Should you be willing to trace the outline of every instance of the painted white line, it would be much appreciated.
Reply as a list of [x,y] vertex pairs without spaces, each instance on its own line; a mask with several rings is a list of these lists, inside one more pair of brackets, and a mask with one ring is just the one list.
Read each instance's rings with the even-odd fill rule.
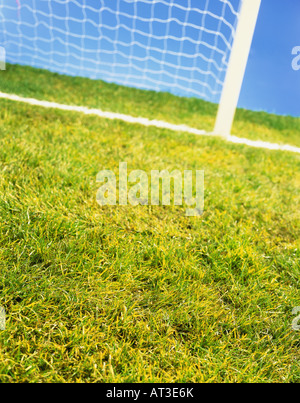
[[288,152],[300,153],[300,148],[294,146],[288,145],[281,145],[274,143],[270,143],[268,142],[251,140],[243,138],[239,138],[231,135],[226,138],[227,140],[228,141],[233,143],[246,145],[251,147],[267,149],[271,150],[290,151]]
[[62,110],[73,111],[83,113],[89,115],[96,115],[103,118],[114,120],[119,120],[124,121],[128,123],[139,124],[145,126],[153,126],[159,128],[168,129],[174,131],[186,132],[198,135],[210,135],[203,130],[194,129],[184,125],[177,125],[168,123],[163,121],[155,120],[150,120],[146,118],[137,117],[133,117],[129,115],[122,114],[110,112],[106,112],[99,109],[92,109],[85,107],[60,104],[54,102],[42,101],[36,99],[20,97],[20,96],[12,94],[8,94],[0,92],[0,98],[8,99],[14,101],[26,103],[32,105],[39,106],[47,108],[53,108]]
[[[27,98],[12,94],[0,92],[0,98],[6,99],[46,108],[51,108],[82,113],[89,115],[95,115],[104,118],[114,120],[120,120],[128,123],[139,124],[145,126],[150,126],[180,132],[184,132],[197,135],[216,136],[216,134],[197,129],[184,125],[178,125],[158,120],[150,120],[146,118],[138,117],[133,117],[129,115],[103,111],[99,109],[91,109],[86,107],[80,106],[66,105],[53,102],[43,101],[32,98]],[[240,138],[233,136],[229,136],[225,138],[229,142],[245,145],[252,147],[273,150],[288,151],[300,154],[300,148],[289,145],[283,145],[272,143],[251,140]]]

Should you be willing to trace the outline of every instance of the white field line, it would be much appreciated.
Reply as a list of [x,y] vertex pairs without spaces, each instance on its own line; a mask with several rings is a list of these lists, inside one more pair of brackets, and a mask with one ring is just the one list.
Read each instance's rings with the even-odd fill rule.
[[[99,109],[91,109],[86,107],[60,104],[53,102],[43,101],[31,98],[27,98],[12,94],[0,92],[0,98],[7,99],[13,101],[21,102],[36,106],[47,108],[51,108],[63,110],[83,113],[87,115],[95,115],[104,118],[114,120],[119,120],[130,123],[143,125],[144,126],[151,126],[159,128],[168,129],[173,131],[190,133],[195,135],[216,136],[216,133],[209,133],[203,130],[196,129],[185,125],[178,125],[158,120],[150,120],[146,118],[137,117],[133,117],[129,115],[103,111]],[[300,148],[289,145],[283,145],[261,141],[256,141],[237,137],[231,135],[223,138],[229,142],[245,145],[252,147],[273,150],[289,151],[300,154]]]

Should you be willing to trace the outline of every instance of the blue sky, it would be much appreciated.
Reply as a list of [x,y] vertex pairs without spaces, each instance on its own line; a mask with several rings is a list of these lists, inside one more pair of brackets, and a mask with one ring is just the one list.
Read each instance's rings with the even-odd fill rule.
[[269,112],[278,114],[300,116],[300,70],[296,71],[292,69],[292,61],[295,56],[292,55],[292,49],[296,46],[300,46],[300,0],[262,0],[262,4],[246,72],[238,106],[249,109],[258,110],[264,110]]
[[[210,0],[210,11],[219,16],[223,15],[227,24],[209,16],[204,17],[196,10],[205,8],[207,0],[165,0],[161,3],[156,1],[106,0],[67,1],[29,0],[0,0],[0,45],[5,46],[8,62],[26,64],[68,74],[86,76],[138,87],[172,92],[179,95],[197,96],[214,102],[218,101],[229,55],[228,48],[231,43],[231,25],[235,24],[235,16],[231,9],[220,0]],[[296,46],[300,46],[300,0],[262,0],[262,6],[238,106],[254,110],[262,110],[274,113],[300,116],[300,70],[296,71],[292,70],[292,49]],[[238,9],[239,0],[231,0],[233,11]],[[202,31],[196,28],[204,21],[207,31]],[[136,12],[143,18],[135,20],[129,16]],[[213,47],[197,46],[199,40]],[[222,35],[217,37],[209,32],[219,30]],[[187,14],[184,9],[188,5],[194,10]],[[171,10],[167,5],[169,1],[176,5]],[[175,21],[186,21],[185,28]],[[165,24],[162,20],[171,19],[171,24]],[[155,20],[148,21],[151,15]],[[84,3],[89,7],[80,7]],[[182,41],[182,37],[188,38]]]

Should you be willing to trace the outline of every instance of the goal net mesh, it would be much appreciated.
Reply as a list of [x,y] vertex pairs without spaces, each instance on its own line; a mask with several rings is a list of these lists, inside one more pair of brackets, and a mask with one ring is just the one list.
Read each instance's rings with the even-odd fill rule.
[[242,0],[58,0],[0,0],[0,45],[6,50],[6,62],[33,66],[65,74],[87,77],[145,89],[170,92],[177,95],[198,97],[213,102],[219,102],[234,38]]

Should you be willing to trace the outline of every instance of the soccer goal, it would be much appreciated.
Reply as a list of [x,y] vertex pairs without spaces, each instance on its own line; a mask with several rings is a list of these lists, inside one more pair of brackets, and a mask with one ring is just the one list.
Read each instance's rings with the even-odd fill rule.
[[7,62],[29,65],[61,73],[98,79],[123,85],[158,91],[166,91],[179,96],[196,97],[219,104],[214,133],[226,136],[230,133],[245,71],[261,0],[51,0],[2,0],[0,4],[0,45],[5,49]]

